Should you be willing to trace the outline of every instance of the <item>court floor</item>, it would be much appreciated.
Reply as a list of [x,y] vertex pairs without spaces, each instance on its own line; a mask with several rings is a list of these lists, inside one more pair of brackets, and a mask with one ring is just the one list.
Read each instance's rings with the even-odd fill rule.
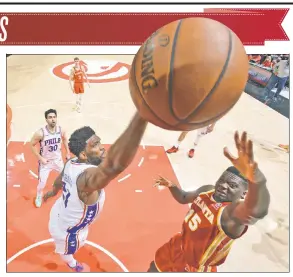
[[[243,92],[242,97],[230,113],[217,123],[214,132],[202,138],[192,160],[186,156],[196,133],[189,132],[178,153],[167,156],[165,152],[176,140],[180,133],[168,131],[149,125],[140,148],[132,164],[106,188],[106,200],[104,209],[99,219],[91,226],[87,244],[78,254],[77,258],[89,265],[89,270],[93,272],[116,272],[127,271],[145,272],[157,248],[167,241],[175,233],[181,230],[181,224],[188,207],[176,203],[167,190],[158,190],[152,187],[153,179],[160,174],[180,183],[181,187],[187,190],[195,189],[204,184],[213,184],[230,163],[223,155],[223,147],[227,146],[234,150],[233,141],[233,132],[246,130],[254,142],[255,155],[260,167],[267,176],[269,189],[271,193],[271,203],[269,215],[262,221],[251,227],[245,236],[236,242],[225,264],[221,266],[220,271],[233,272],[289,272],[289,155],[277,147],[278,143],[289,144],[289,120]],[[52,199],[38,209],[33,205],[37,183],[37,162],[30,150],[28,142],[36,129],[45,124],[44,111],[50,108],[57,109],[59,123],[69,134],[77,128],[88,125],[95,129],[108,148],[124,130],[135,110],[128,89],[128,73],[133,55],[79,55],[80,59],[85,62],[90,81],[90,89],[86,86],[82,114],[72,111],[75,99],[69,88],[68,74],[74,55],[12,55],[7,60],[7,103],[9,107],[7,114],[10,128],[6,131],[10,135],[7,148],[7,272],[67,272],[68,270],[53,252],[54,248],[49,236],[48,227],[49,210],[56,199]],[[50,189],[56,174],[51,174],[46,189]]]

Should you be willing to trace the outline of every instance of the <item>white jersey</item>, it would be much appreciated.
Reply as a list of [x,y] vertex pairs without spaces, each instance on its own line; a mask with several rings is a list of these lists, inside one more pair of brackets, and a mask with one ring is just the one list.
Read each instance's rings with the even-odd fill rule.
[[62,141],[62,135],[61,128],[60,126],[56,126],[55,131],[56,129],[55,133],[51,133],[46,125],[45,127],[41,128],[43,133],[43,138],[40,142],[40,155],[46,159],[51,160],[58,160],[62,159],[61,147]]
[[105,198],[105,194],[104,190],[101,190],[99,197],[96,203],[92,205],[85,205],[80,199],[78,195],[77,187],[76,182],[78,177],[85,169],[96,166],[88,164],[82,163],[77,163],[75,158],[67,162],[65,166],[62,180],[63,184],[63,194],[55,203],[59,217],[59,226],[62,230],[70,232],[75,234],[82,230],[87,228],[97,217],[100,213],[103,207]]

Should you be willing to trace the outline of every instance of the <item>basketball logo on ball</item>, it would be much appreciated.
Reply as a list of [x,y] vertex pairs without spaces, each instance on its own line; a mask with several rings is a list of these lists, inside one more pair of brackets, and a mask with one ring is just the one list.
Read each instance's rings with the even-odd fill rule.
[[248,62],[244,46],[236,34],[223,24],[212,19],[195,17],[174,21],[162,27],[151,35],[140,48],[134,58],[130,72],[129,82],[131,97],[137,109],[142,117],[155,125],[168,130],[189,131],[206,126],[218,120],[230,111],[240,98],[248,78]]

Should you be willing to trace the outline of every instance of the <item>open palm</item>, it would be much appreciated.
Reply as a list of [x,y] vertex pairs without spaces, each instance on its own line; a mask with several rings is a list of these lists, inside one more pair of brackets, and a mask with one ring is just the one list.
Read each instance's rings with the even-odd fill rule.
[[241,140],[238,131],[236,131],[234,135],[234,139],[235,143],[238,153],[238,157],[234,157],[229,151],[227,147],[224,148],[224,154],[240,172],[242,175],[250,181],[253,182],[255,181],[255,174],[254,174],[257,167],[257,163],[254,160],[253,148],[253,144],[252,141],[247,139],[247,133],[243,132],[241,136]]

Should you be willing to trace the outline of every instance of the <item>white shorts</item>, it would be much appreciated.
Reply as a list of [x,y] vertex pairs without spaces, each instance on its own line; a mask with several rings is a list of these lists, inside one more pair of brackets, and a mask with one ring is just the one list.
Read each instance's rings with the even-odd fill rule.
[[57,200],[55,204],[53,206],[50,213],[49,226],[49,231],[54,241],[55,245],[55,253],[66,255],[77,253],[75,252],[84,245],[88,235],[88,228],[83,229],[76,234],[70,233],[60,227],[61,225],[59,221],[58,208],[59,201]]
[[64,164],[62,159],[59,160],[51,161],[50,160],[48,164],[44,165],[43,164],[39,162],[39,166],[38,173],[39,183],[46,183],[49,175],[52,170],[57,171],[55,172],[61,173],[64,167]]

